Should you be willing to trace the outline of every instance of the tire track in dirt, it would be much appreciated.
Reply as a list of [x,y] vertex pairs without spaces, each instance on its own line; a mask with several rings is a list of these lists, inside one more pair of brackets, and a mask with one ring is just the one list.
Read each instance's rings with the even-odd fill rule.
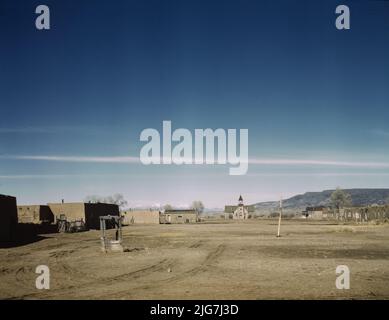
[[91,273],[89,273],[83,272],[76,268],[72,267],[68,264],[63,262],[59,262],[61,263],[58,263],[58,268],[60,272],[64,275],[72,276],[70,277],[73,278],[74,276],[81,277],[88,279],[94,280],[97,278]]
[[127,273],[104,279],[96,280],[98,281],[98,285],[91,288],[85,288],[81,295],[81,300],[84,297],[90,297],[90,293],[95,294],[99,291],[99,287],[103,287],[102,289],[106,291],[96,298],[102,298],[107,299],[107,298],[119,295],[124,292],[128,292],[129,290],[133,290],[138,288],[132,288],[128,287],[125,289],[118,290],[117,287],[112,290],[115,292],[106,292],[111,290],[107,285],[114,284],[114,282],[120,281],[122,283],[137,279],[141,277],[147,276],[152,274],[156,272],[165,271],[172,267],[175,263],[177,262],[173,259],[166,258],[155,264],[132,272]]
[[[224,252],[226,248],[226,245],[220,244],[206,256],[206,258],[197,266],[177,275],[175,275],[166,279],[156,280],[150,285],[145,286],[145,285],[135,287],[130,289],[134,291],[137,290],[150,290],[159,286],[163,286],[167,284],[171,284],[188,278],[194,276],[199,273],[201,273],[209,269],[212,265]],[[104,294],[104,298],[115,298],[119,297],[124,293],[128,293],[129,289],[125,290],[119,290],[114,293],[110,294]]]
[[153,265],[131,272],[124,274],[118,275],[114,277],[108,278],[107,281],[125,280],[136,279],[142,276],[147,275],[154,272],[165,270],[173,266],[175,260],[166,258]]
[[189,248],[198,248],[203,245],[203,240],[201,240],[189,246]]
[[[141,278],[156,272],[168,270],[178,263],[175,259],[165,258],[154,264],[136,270],[110,277],[106,277],[98,278],[91,276],[86,277],[84,273],[62,262],[58,262],[58,267],[65,272],[70,275],[78,274],[88,281],[61,287],[47,291],[28,294],[23,296],[10,298],[11,299],[46,298],[52,298],[71,295],[77,290],[77,295],[88,296],[90,292],[93,295],[100,291],[100,287],[106,288],[117,281],[124,282]],[[209,269],[212,265],[223,253],[226,247],[224,244],[220,244],[215,249],[208,253],[204,260],[198,265],[184,272],[165,279],[157,280],[153,281],[152,287],[164,285],[167,283],[175,283],[204,272]],[[129,288],[124,290],[120,290],[110,293],[107,292],[102,294],[102,297],[110,297],[119,295],[124,292],[128,292]],[[17,274],[25,274],[34,270],[23,267],[18,269]],[[143,285],[130,289],[137,290],[147,288]],[[27,278],[19,276],[19,280],[26,284]],[[60,252],[59,256],[63,256]],[[194,244],[199,246],[199,243]]]
[[182,273],[172,277],[167,280],[170,281],[178,281],[188,277],[189,276],[195,276],[196,274],[204,272],[211,267],[213,262],[219,258],[223,253],[225,251],[226,245],[222,244],[221,244],[217,246],[215,250],[211,251],[206,257],[203,262],[199,265]]
[[[95,242],[97,247],[101,246],[99,240],[95,238],[87,239],[82,239],[82,243],[79,239],[72,239],[68,238],[66,239],[59,239],[64,242],[56,243],[46,243],[38,242],[34,244],[31,245],[31,248],[38,249],[41,251],[46,250],[55,250],[64,249],[69,246],[74,247],[78,250],[84,248],[90,248],[90,246],[86,246],[81,244]],[[49,240],[49,239],[53,240],[56,238],[48,238],[42,241],[45,241]]]
[[94,274],[84,272],[79,270],[79,268],[72,267],[64,261],[59,259],[63,259],[69,256],[73,253],[76,252],[76,249],[72,249],[68,250],[63,250],[51,252],[49,255],[50,257],[55,259],[55,263],[56,271],[66,276],[69,276],[70,279],[76,276],[84,278],[93,280],[96,279],[93,275]]
[[1,267],[0,270],[0,275],[7,275],[13,272],[11,268],[9,268]]
[[[210,268],[215,261],[222,255],[226,248],[226,245],[222,244],[216,247],[216,249],[212,250],[201,263],[197,266],[177,275],[175,275],[166,279],[156,280],[150,285],[145,286],[145,285],[135,287],[130,290],[149,290],[156,287],[174,283],[203,272]],[[105,294],[104,297],[105,298],[119,297],[122,293],[128,292],[128,290],[121,290],[111,294]]]
[[[66,288],[59,288],[60,295],[67,294],[66,290],[70,290],[69,294],[73,293],[76,288],[78,293],[82,298],[83,296],[90,297],[91,294],[94,295],[98,292],[101,292],[100,289],[105,290],[110,289],[109,285],[115,284],[116,282],[120,281],[121,283],[132,280],[147,276],[153,273],[166,270],[174,265],[174,260],[166,258],[158,262],[149,266],[133,271],[127,273],[121,274],[115,276],[104,278],[97,278],[93,281],[90,281],[86,283],[82,283],[81,287],[74,286],[70,286]],[[117,290],[113,293],[109,294],[108,293],[102,294],[102,297],[108,297],[106,296],[117,294]],[[127,291],[128,289],[124,290]]]
[[58,259],[59,258],[63,258],[68,256],[74,252],[76,251],[74,250],[63,250],[59,251],[55,251],[50,253],[49,256],[52,258]]
[[16,269],[14,277],[15,277],[17,283],[20,284],[24,285],[28,287],[32,287],[35,285],[35,281],[33,280],[35,273],[32,267],[28,266],[24,266]]
[[[104,287],[117,281],[127,281],[145,276],[155,272],[161,271],[173,266],[175,260],[166,258],[158,262],[149,266],[133,271],[127,273],[121,274],[115,276],[104,278],[93,278],[93,280],[83,282],[78,285],[71,285],[62,287],[55,289],[50,289],[49,291],[33,293],[18,297],[13,297],[9,299],[13,299],[38,298],[54,298],[57,294],[57,296],[61,296],[74,293],[75,289],[79,294],[84,288],[88,291],[93,291],[93,293],[99,292],[99,287],[103,286]],[[64,266],[63,269],[66,269],[71,272],[75,272],[75,269],[68,266]],[[17,273],[26,273],[26,268],[23,267],[18,269]],[[91,284],[93,288],[88,288]]]
[[[17,284],[25,286],[31,288],[35,288],[35,278],[39,275],[35,274],[35,271],[32,266],[23,266],[17,268],[13,270],[9,269],[7,271],[8,274],[13,273]],[[83,277],[91,278],[89,274],[83,273],[76,269],[71,267],[63,262],[58,262],[58,259],[67,257],[76,250],[62,250],[58,251],[49,253],[49,257],[55,259],[55,262],[59,269],[65,274],[77,274]],[[6,272],[0,272],[4,274]]]

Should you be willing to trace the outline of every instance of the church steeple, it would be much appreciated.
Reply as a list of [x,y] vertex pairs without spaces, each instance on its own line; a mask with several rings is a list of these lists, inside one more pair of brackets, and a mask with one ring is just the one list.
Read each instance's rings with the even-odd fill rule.
[[243,199],[241,195],[240,196],[238,202],[239,200],[239,206],[243,206]]

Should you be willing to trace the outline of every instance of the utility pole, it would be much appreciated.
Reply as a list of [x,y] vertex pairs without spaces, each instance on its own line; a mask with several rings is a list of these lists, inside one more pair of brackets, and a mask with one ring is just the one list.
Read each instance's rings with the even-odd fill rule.
[[280,200],[279,207],[280,205],[279,211],[280,211],[278,224],[278,228],[277,237],[280,237],[280,229],[281,225],[282,211],[282,197],[281,195]]

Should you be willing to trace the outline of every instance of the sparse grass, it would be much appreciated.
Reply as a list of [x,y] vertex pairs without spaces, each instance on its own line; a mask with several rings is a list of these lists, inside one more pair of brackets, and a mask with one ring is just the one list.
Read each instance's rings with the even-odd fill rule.
[[345,226],[339,225],[341,226],[332,227],[329,232],[342,233],[355,233],[356,231],[356,227],[354,226]]
[[385,219],[383,220],[372,220],[367,223],[370,225],[385,225],[389,224],[389,219]]

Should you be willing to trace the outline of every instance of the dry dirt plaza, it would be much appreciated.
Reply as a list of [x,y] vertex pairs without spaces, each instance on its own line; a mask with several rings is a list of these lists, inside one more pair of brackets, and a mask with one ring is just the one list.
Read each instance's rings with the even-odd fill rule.
[[[339,225],[329,222],[292,220],[283,221],[280,238],[276,238],[277,220],[265,219],[238,222],[226,221],[176,225],[134,225],[123,228],[123,245],[126,250],[122,253],[104,253],[100,251],[99,230],[72,234],[43,234],[39,241],[10,248],[0,248],[0,299],[7,299],[389,299],[389,225]],[[50,269],[50,290],[38,290],[35,286],[36,275],[35,268],[39,265],[47,265]],[[350,290],[338,290],[335,285],[337,265],[347,265],[350,270]]]

